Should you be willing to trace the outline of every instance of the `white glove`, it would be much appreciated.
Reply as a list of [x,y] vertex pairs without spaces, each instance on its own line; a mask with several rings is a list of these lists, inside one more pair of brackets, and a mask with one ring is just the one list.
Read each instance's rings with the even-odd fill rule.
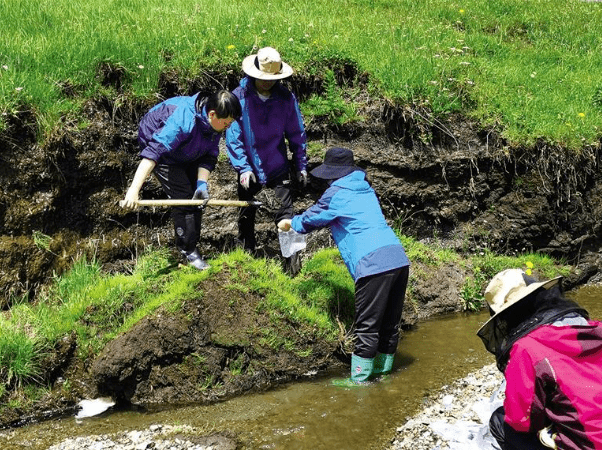
[[301,183],[302,187],[306,187],[307,185],[307,172],[304,170],[297,172],[297,180]]
[[251,178],[254,183],[256,182],[256,178],[253,172],[252,171],[248,171],[241,174],[240,181],[241,186],[245,189],[248,189],[250,184]]
[[282,219],[277,225],[278,229],[281,231],[285,232],[290,230],[291,228],[291,224],[292,220],[290,219]]

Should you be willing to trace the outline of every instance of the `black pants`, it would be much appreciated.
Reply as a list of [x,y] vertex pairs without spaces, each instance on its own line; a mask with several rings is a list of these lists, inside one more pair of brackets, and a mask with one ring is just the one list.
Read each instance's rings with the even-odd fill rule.
[[358,279],[355,288],[355,334],[356,338],[354,354],[363,358],[374,358],[377,352],[389,354],[395,353],[399,338],[399,328],[409,275],[409,266],[404,267]]
[[503,406],[494,411],[490,419],[489,425],[491,434],[496,439],[502,450],[550,450],[541,443],[536,433],[529,433],[517,432],[509,425],[504,420],[505,415]]
[[[198,177],[198,168],[196,164],[191,164],[187,166],[179,165],[170,165],[158,164],[154,170],[154,174],[160,182],[165,193],[171,199],[192,199],[196,188],[196,184]],[[202,209],[195,207],[172,207],[171,214],[174,223],[175,239],[176,246],[181,250],[187,253],[194,251],[200,238],[200,234],[202,214]]]
[[[281,219],[289,219],[293,217],[293,202],[291,188],[291,182],[288,173],[276,179],[269,181],[265,187],[273,189],[276,197],[279,203],[275,212],[274,222],[276,226]],[[242,207],[239,214],[238,225],[238,242],[247,250],[254,251],[256,246],[255,227],[255,222],[257,207]],[[238,177],[238,199],[246,201],[253,200],[254,196],[262,190],[264,186],[259,183],[251,181],[248,190],[240,185],[240,174]]]

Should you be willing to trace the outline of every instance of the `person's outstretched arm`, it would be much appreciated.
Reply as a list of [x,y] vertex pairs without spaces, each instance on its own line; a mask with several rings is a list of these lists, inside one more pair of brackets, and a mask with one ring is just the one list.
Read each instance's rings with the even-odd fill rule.
[[128,191],[126,193],[125,198],[122,204],[123,207],[132,209],[137,207],[141,187],[156,165],[155,161],[145,158],[143,158],[140,162]]

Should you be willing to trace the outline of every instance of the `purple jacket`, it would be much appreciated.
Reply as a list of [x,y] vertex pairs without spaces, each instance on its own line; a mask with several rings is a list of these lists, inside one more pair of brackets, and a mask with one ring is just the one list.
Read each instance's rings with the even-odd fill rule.
[[174,165],[181,164],[195,164],[211,171],[215,168],[219,151],[218,145],[221,134],[213,129],[209,123],[204,106],[205,99],[200,99],[197,106],[197,96],[181,96],[168,99],[152,108],[143,118],[140,123],[138,139],[141,149],[140,156],[154,161],[160,164]]
[[306,170],[307,163],[306,154],[306,135],[303,122],[298,103],[294,95],[279,83],[272,88],[271,97],[265,101],[259,98],[252,78],[246,77],[241,80],[239,87],[232,92],[239,98],[242,109],[242,117],[230,126],[226,132],[226,147],[232,165],[239,174],[249,171],[253,171],[257,177],[258,182],[265,185],[269,181],[288,173],[289,165],[285,138],[293,155],[293,161],[297,171]]

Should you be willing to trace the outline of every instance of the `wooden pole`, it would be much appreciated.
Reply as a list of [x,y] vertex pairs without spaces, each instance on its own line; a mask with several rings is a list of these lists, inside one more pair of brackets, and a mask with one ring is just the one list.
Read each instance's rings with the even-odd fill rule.
[[[254,206],[258,207],[262,205],[262,203],[258,201],[225,200],[214,199],[204,200],[173,199],[172,199],[159,199],[155,200],[138,200],[138,206],[159,207],[188,206],[217,206],[240,207]],[[120,206],[124,207],[124,202],[123,200],[119,202]]]

